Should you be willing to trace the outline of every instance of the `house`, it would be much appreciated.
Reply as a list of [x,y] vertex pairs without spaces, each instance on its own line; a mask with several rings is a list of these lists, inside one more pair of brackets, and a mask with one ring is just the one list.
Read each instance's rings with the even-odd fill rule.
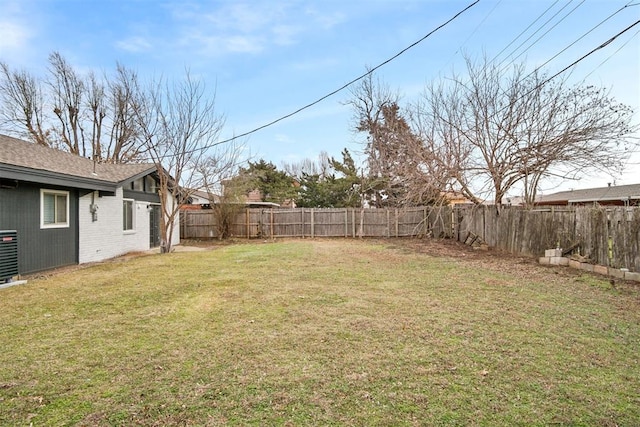
[[[210,205],[209,194],[205,191],[196,190],[198,191],[193,191],[190,197],[189,204],[194,205]],[[214,202],[219,201],[220,197],[212,193],[212,195]]]
[[[249,191],[245,197],[245,205],[250,208],[276,208],[281,207],[279,204],[271,202],[263,201],[263,196],[262,192],[258,188],[253,190]],[[295,208],[295,202],[291,200],[286,200],[282,207],[293,208]]]
[[564,191],[538,197],[536,201],[536,205],[588,205],[593,204],[604,205],[627,206],[640,206],[640,184],[632,184],[628,185],[612,186],[575,190]]
[[[160,246],[160,205],[157,170],[155,164],[101,164],[69,153],[5,136],[0,134],[0,230],[16,230],[18,242],[18,270],[21,275],[63,266],[104,260],[133,251],[142,251]],[[179,244],[179,228],[176,220],[172,243]]]
[[[190,210],[212,209],[208,193],[200,190],[194,191],[192,190],[185,204],[181,205],[180,209],[184,211]],[[262,201],[262,195],[260,190],[255,190],[248,192],[246,196],[242,196],[239,201],[230,203],[239,204],[247,208],[277,208],[281,206],[276,203]],[[222,197],[216,194],[212,194],[213,198],[214,204],[222,203]]]
[[[180,207],[180,210],[184,211],[187,210],[192,210],[211,209],[211,206],[208,193],[204,191],[196,190],[183,189],[188,196],[184,198]],[[218,201],[220,196],[214,195],[213,196],[214,201]]]
[[440,191],[440,195],[443,201],[447,204],[451,206],[464,206],[473,205],[473,202],[470,200],[461,192],[451,190],[449,191]]

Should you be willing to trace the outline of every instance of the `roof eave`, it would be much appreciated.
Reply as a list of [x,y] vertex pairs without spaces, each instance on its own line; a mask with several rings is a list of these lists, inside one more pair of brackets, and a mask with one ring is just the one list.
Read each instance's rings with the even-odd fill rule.
[[119,186],[123,186],[128,183],[136,180],[143,177],[151,174],[157,172],[157,170],[156,166],[152,165],[150,167],[145,170],[120,181],[118,181],[117,185]]
[[0,177],[10,179],[66,187],[99,191],[115,192],[118,184],[100,180],[62,174],[54,172],[6,164],[0,164]]
[[566,201],[569,203],[584,203],[589,202],[612,201],[623,201],[636,200],[640,199],[640,195],[638,196],[628,196],[606,197],[591,198],[577,199],[570,199]]

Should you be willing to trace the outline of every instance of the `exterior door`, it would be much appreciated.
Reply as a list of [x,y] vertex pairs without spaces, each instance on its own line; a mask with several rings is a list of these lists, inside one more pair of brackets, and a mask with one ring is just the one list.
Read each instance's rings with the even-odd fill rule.
[[160,205],[150,205],[150,216],[149,214],[150,222],[150,248],[154,248],[159,247],[161,242],[160,223],[161,208]]

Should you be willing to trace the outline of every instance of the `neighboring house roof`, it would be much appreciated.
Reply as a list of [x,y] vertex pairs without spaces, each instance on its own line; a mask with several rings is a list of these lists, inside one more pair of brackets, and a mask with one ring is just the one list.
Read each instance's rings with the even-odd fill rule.
[[441,191],[440,194],[447,203],[452,206],[464,204],[474,204],[460,192],[456,191]]
[[85,189],[112,191],[123,183],[147,175],[156,171],[156,166],[152,164],[111,164],[95,163],[89,159],[63,151],[24,141],[0,134],[0,177],[10,179],[25,180]]
[[[210,204],[209,195],[210,194],[205,191],[198,190],[192,193],[192,197],[195,199],[201,199],[199,200],[194,200],[193,203],[195,204],[197,203]],[[214,202],[219,202],[220,200],[220,196],[212,193],[212,195]]]
[[525,197],[517,196],[504,196],[502,202],[503,205],[516,206],[521,206],[525,205],[524,198]]
[[604,187],[585,189],[565,191],[543,196],[539,196],[536,201],[537,205],[550,204],[569,204],[599,202],[625,202],[629,201],[640,200],[640,184],[633,184],[629,185],[611,186]]

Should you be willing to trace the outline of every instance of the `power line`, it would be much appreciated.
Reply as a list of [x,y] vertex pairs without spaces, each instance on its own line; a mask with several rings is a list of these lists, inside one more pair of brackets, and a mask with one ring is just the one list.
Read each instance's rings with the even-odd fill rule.
[[446,26],[479,2],[481,0],[476,0],[470,4],[443,23],[428,33],[420,39],[403,49],[391,57],[374,67],[370,69],[365,73],[357,77],[335,90],[310,103],[303,106],[292,112],[282,116],[265,124],[243,133],[224,140],[201,147],[197,149],[186,152],[185,154],[208,149],[218,145],[224,144],[252,134],[293,116],[311,107],[336,94],[342,91],[353,84],[371,74],[383,66],[394,60],[409,50],[422,42],[438,31]]
[[[603,24],[623,10],[628,7],[640,5],[640,3],[633,4],[629,3],[619,9],[607,17],[566,47],[557,53],[555,55],[539,66],[528,75],[527,74],[527,78],[556,58],[567,50],[585,37]],[[625,44],[625,46],[628,42],[628,40]],[[619,49],[620,50],[624,45]]]
[[496,55],[489,62],[493,62],[525,33],[552,8],[560,1],[558,0],[557,0],[550,6],[541,14],[530,24],[519,34]]
[[[606,47],[620,36],[628,31],[640,23],[640,19],[634,23],[630,25],[609,39],[580,58],[561,70],[538,85],[533,89],[537,89],[574,66],[589,56],[597,51]],[[530,91],[527,95],[531,92]]]
[[[598,69],[621,50],[632,40],[640,33],[640,30],[638,30],[623,44],[614,52],[610,55],[593,69],[590,73],[585,76],[584,79],[586,79],[590,76]],[[640,3],[636,3],[638,4],[633,4],[635,5],[639,5]]]
[[[535,86],[521,96],[517,97],[516,102],[528,96],[560,75],[576,65],[594,53],[606,47],[622,35],[640,23],[640,19],[621,31],[584,55],[545,80]],[[494,113],[493,118],[499,114],[504,110],[511,108],[509,104]]]
[[[504,0],[498,0],[494,6],[474,29],[469,35],[456,50],[452,56],[442,68],[446,67],[460,51],[479,29],[494,12],[497,8],[502,2]],[[558,1],[560,0],[556,0],[556,2]]]
[[[572,9],[557,22],[547,30],[539,37],[535,40],[520,53],[514,58],[510,61],[509,65],[505,66],[503,69],[514,63],[516,59],[520,57],[544,37],[552,30],[563,21],[585,2],[585,0],[582,0],[579,4]],[[548,20],[539,28],[517,47],[513,50],[511,54],[507,56],[507,59],[513,56],[516,51],[536,34],[563,10],[570,3],[568,3],[562,8]],[[498,68],[507,60],[506,59],[499,63]]]
[[[625,9],[629,7],[640,5],[640,3],[631,3],[635,0],[630,0],[627,4],[618,9],[566,47],[528,74],[525,78],[529,77],[588,35],[607,21]],[[557,0],[543,12],[517,36],[485,65],[485,68],[494,61],[538,21],[544,16],[557,4],[559,0]],[[499,67],[523,45],[542,29],[570,4],[574,0],[571,0],[567,3],[544,23],[530,36],[517,47],[503,60],[495,67]],[[575,7],[564,16],[541,36],[514,59],[515,60],[527,51],[543,37],[576,10],[580,6],[586,1],[584,0]],[[607,60],[621,49],[624,45],[611,55]],[[506,66],[499,71],[506,70]],[[509,63],[512,64],[514,60]],[[627,41],[625,45],[629,42]]]
[[[606,47],[622,35],[640,23],[640,19],[613,36],[581,57],[540,83],[539,83],[522,95],[517,97],[514,101],[509,103],[496,111],[491,115],[491,119],[495,118],[504,111],[512,107],[512,105],[525,98],[551,81],[561,74],[565,72],[579,63],[594,53]],[[537,68],[526,77],[528,77],[540,68]]]

